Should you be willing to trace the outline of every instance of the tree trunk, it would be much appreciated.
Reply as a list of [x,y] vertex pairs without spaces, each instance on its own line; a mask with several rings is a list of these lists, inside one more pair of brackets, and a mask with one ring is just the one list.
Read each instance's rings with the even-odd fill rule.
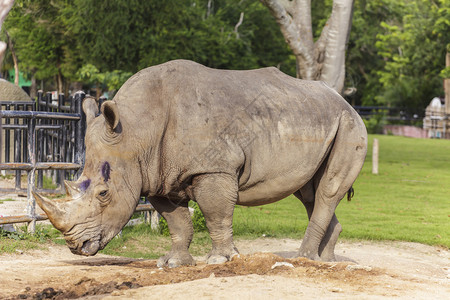
[[20,77],[19,70],[17,56],[16,56],[13,43],[7,31],[5,29],[5,34],[8,40],[8,45],[13,59],[13,63],[15,72],[14,83],[15,85],[19,86],[19,75]]
[[58,95],[62,93],[63,93],[64,89],[63,84],[63,77],[60,70],[58,70],[57,77],[57,87]]
[[326,48],[320,80],[324,81],[341,94],[344,88],[345,74],[345,54],[350,33],[353,10],[353,0],[334,0],[332,13],[327,23],[328,30],[327,28]]
[[285,39],[296,58],[297,77],[310,80],[320,80],[324,81],[341,94],[343,90],[345,75],[345,53],[350,31],[354,0],[334,0],[331,15],[322,31],[321,35],[318,40],[314,43],[311,15],[311,0],[259,0],[266,6],[267,6],[279,25]]
[[30,97],[31,99],[35,99],[37,95],[37,84],[35,76],[34,71],[32,73],[31,82],[30,93]]
[[[7,15],[12,7],[14,3],[14,0],[0,0],[0,32],[3,23]],[[0,41],[0,66],[1,68],[4,56],[7,47],[6,43]]]
[[[448,118],[449,116],[450,118],[450,78],[445,78],[444,81],[445,100],[445,112]],[[447,52],[446,57],[446,67],[450,67],[450,52]]]
[[97,100],[101,97],[102,93],[102,90],[100,86],[100,83],[97,82],[96,87],[96,93],[95,97]]

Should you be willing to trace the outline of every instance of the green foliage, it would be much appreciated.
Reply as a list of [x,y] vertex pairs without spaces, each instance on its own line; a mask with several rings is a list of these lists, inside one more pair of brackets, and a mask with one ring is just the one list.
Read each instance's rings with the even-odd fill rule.
[[13,41],[15,50],[19,60],[19,65],[22,71],[27,71],[35,74],[37,79],[44,79],[58,75],[58,73],[69,78],[73,76],[78,66],[77,62],[78,56],[70,46],[74,41],[74,36],[67,31],[61,18],[61,8],[68,4],[67,1],[59,0],[54,1],[42,0],[33,1],[21,0],[16,0],[14,5],[4,23],[4,27],[9,33]]
[[79,69],[76,74],[78,80],[87,84],[93,85],[100,86],[105,90],[114,91],[118,90],[128,78],[132,76],[132,73],[119,70],[115,70],[110,72],[100,72],[97,67],[91,64],[86,64]]
[[423,109],[434,96],[442,95],[442,81],[439,75],[444,67],[446,47],[450,41],[449,30],[450,10],[450,4],[448,0],[431,1],[425,0],[375,0],[371,1],[361,0],[355,0],[352,29],[348,49],[346,63],[346,86],[356,86],[358,91],[351,101],[362,105],[389,105],[399,107],[408,107],[417,111]]
[[[121,1],[75,0],[73,6],[67,6],[64,10],[68,29],[77,36],[76,47],[85,61],[95,66],[101,72],[120,70],[131,72],[170,60],[181,58],[193,60],[211,67],[240,69],[253,68],[266,65],[275,65],[283,63],[287,58],[288,51],[277,26],[270,18],[268,11],[259,3],[246,1],[214,1],[214,8],[207,12],[207,1]],[[244,21],[235,33],[235,26],[239,19],[240,12],[244,12]],[[264,37],[265,44],[255,39]]]
[[[213,7],[208,10],[208,0],[128,1],[87,0],[57,1],[40,0],[36,1],[18,0],[5,22],[5,26],[14,42],[20,69],[35,74],[37,79],[52,79],[61,75],[68,80],[83,80],[84,83],[110,90],[117,90],[130,75],[146,67],[179,58],[190,59],[211,67],[234,69],[249,69],[267,66],[279,66],[283,71],[295,75],[295,61],[290,53],[277,25],[271,17],[268,11],[261,3],[253,1],[213,1]],[[242,24],[236,28],[241,13],[245,13]],[[7,67],[11,67],[12,62],[8,55]]]
[[449,79],[450,77],[450,67],[447,67],[440,72],[440,77],[445,79]]
[[377,114],[375,114],[368,119],[363,119],[363,121],[369,134],[379,134],[383,133],[383,128],[385,124],[386,126],[386,111],[380,110],[379,110]]
[[202,232],[207,231],[206,222],[202,212],[201,211],[197,203],[193,203],[192,207],[194,208],[194,213],[192,217],[193,226],[194,228],[194,232]]
[[53,183],[53,181],[51,177],[43,176],[43,188],[46,189],[50,189],[52,190],[57,188],[57,185]]
[[[207,231],[206,222],[202,213],[197,203],[192,201],[190,207],[194,208],[194,212],[192,216],[192,220],[194,231],[195,232],[203,232]],[[168,227],[167,222],[163,217],[159,221],[159,231],[162,235],[166,236],[170,235]]]
[[[17,0],[2,28],[8,31],[14,44],[21,70],[47,81],[54,81],[57,76],[68,82],[81,80],[86,84],[104,90],[116,91],[130,75],[143,68],[179,58],[190,59],[211,67],[231,69],[249,69],[268,66],[276,66],[286,73],[295,76],[295,59],[284,40],[278,26],[266,7],[258,1],[243,0],[211,0],[212,7],[208,9],[208,0],[129,1],[85,0],[36,0]],[[449,78],[450,71],[444,67],[445,63],[444,57],[450,46],[450,0],[355,0],[352,25],[346,60],[346,87],[357,87],[357,93],[350,99],[353,104],[406,107],[417,111],[423,109],[432,97],[443,95],[442,78]],[[333,0],[319,0],[311,2],[314,39],[318,38],[329,17]],[[7,52],[4,69],[13,67],[11,57]],[[241,25],[235,28],[242,12],[244,17]]]
[[439,75],[445,64],[446,45],[450,43],[450,25],[449,21],[450,15],[450,2],[446,0],[435,1],[421,0],[412,1],[407,0],[397,2],[389,7],[398,13],[381,22],[381,31],[377,36],[376,48],[379,56],[383,58],[384,65],[377,72],[382,91],[375,97],[378,103],[403,107],[425,107],[433,96],[442,95],[442,80]]

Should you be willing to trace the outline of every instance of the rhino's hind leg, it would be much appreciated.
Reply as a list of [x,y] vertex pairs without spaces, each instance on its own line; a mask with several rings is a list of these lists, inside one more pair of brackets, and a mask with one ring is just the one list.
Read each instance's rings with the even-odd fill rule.
[[[334,249],[339,235],[342,231],[342,227],[337,218],[335,214],[334,214],[326,232],[319,246],[318,255],[322,261],[335,261]],[[299,198],[305,207],[307,212],[308,218],[310,220],[314,209],[315,185],[318,186],[313,182],[318,182],[313,179],[309,182],[298,191],[294,195]],[[321,176],[324,173],[319,170],[318,174]]]
[[335,214],[334,214],[331,221],[326,233],[321,242],[319,246],[319,256],[322,261],[334,261],[336,260],[334,252],[337,241],[339,236],[342,231],[342,227],[337,218]]
[[339,128],[333,145],[331,151],[316,175],[314,177],[314,204],[309,223],[298,255],[316,260],[321,259],[327,260],[334,259],[334,247],[341,229],[338,221],[334,213],[336,208],[340,201],[349,190],[356,179],[362,167],[366,153],[366,135],[365,128],[345,111],[341,117]]
[[167,198],[154,197],[150,197],[149,200],[153,207],[166,219],[172,241],[172,247],[171,251],[157,261],[157,267],[169,266],[171,268],[183,265],[195,265],[195,262],[188,250],[190,244],[193,236],[193,228],[192,223],[187,203],[189,202],[185,201],[177,205]]
[[205,218],[207,227],[209,231],[212,242],[212,249],[207,258],[207,264],[213,264],[222,263],[230,260],[234,256],[239,254],[233,242],[232,229],[232,223],[234,207],[237,201],[238,190],[237,181],[238,180],[227,174],[220,174],[219,173],[202,175],[197,177],[193,180],[193,191],[194,199],[198,204]]

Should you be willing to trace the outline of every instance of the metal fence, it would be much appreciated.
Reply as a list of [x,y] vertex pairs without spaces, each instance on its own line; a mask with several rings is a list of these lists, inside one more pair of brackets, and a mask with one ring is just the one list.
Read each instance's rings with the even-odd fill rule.
[[[55,102],[50,92],[45,95],[40,91],[35,102],[14,102],[6,101],[0,102],[1,108],[1,116],[4,120],[1,133],[5,136],[2,140],[4,144],[3,151],[0,161],[3,170],[14,169],[16,183],[13,191],[19,193],[27,190],[21,187],[22,172],[26,171],[21,164],[26,163],[31,163],[31,156],[38,162],[69,163],[83,164],[84,150],[84,136],[85,128],[84,115],[81,108],[81,103],[85,96],[82,91],[66,99],[62,94]],[[63,190],[62,180],[76,177],[75,172],[79,166],[70,171],[64,168],[50,168],[53,170],[57,169],[61,171],[52,171],[53,182],[58,186],[59,191]],[[37,183],[37,188],[44,191],[43,180],[44,169],[38,168]],[[28,147],[29,139],[31,133],[35,135],[35,147]]]
[[424,111],[413,111],[407,108],[388,107],[376,106],[353,106],[353,107],[363,119],[369,119],[373,117],[378,116],[384,118],[388,121],[393,122],[413,123],[422,120],[424,116]]
[[[85,97],[84,92],[78,92],[72,97],[65,98],[64,95],[59,95],[58,99],[52,99],[52,93],[43,94],[40,90],[35,101],[18,102],[4,101],[0,102],[1,107],[0,116],[2,120],[0,131],[2,143],[0,161],[0,170],[14,172],[15,178],[15,189],[2,189],[1,192],[27,193],[26,215],[0,218],[0,224],[24,222],[29,222],[28,231],[35,232],[35,221],[48,218],[44,215],[36,214],[36,207],[31,191],[60,193],[64,192],[63,179],[75,179],[79,174],[84,162],[84,154],[85,116],[82,110],[82,102]],[[44,172],[51,178],[57,189],[49,189],[44,186]],[[26,187],[22,187],[22,173],[26,173]]]
[[[47,220],[46,214],[37,214],[35,200],[32,195],[32,191],[57,194],[66,192],[63,183],[64,179],[73,180],[77,179],[81,173],[84,164],[85,150],[84,140],[86,127],[86,119],[82,107],[82,102],[85,97],[85,93],[81,91],[67,98],[60,94],[57,99],[52,98],[52,94],[39,91],[35,101],[0,101],[0,145],[0,171],[5,172],[13,172],[15,179],[15,187],[11,189],[0,189],[0,193],[27,194],[27,200],[26,215],[0,217],[0,224],[28,223],[28,232],[34,232],[36,221]],[[150,219],[149,211],[155,211],[150,204],[139,204],[135,212],[146,212],[146,220]],[[51,178],[53,184],[57,188],[50,188],[44,184],[44,178]],[[153,214],[152,228],[156,228],[158,214]],[[26,187],[22,186],[22,175],[26,173]],[[98,103],[100,107],[105,98],[100,98]]]

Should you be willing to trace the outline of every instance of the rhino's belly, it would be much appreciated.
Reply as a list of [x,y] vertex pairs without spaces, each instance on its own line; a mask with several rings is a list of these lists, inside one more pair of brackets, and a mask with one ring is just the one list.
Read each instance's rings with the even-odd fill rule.
[[279,177],[259,182],[251,187],[244,190],[240,190],[237,204],[245,206],[257,206],[272,203],[281,200],[299,190],[303,185],[307,183],[310,177],[307,173],[302,176]]

